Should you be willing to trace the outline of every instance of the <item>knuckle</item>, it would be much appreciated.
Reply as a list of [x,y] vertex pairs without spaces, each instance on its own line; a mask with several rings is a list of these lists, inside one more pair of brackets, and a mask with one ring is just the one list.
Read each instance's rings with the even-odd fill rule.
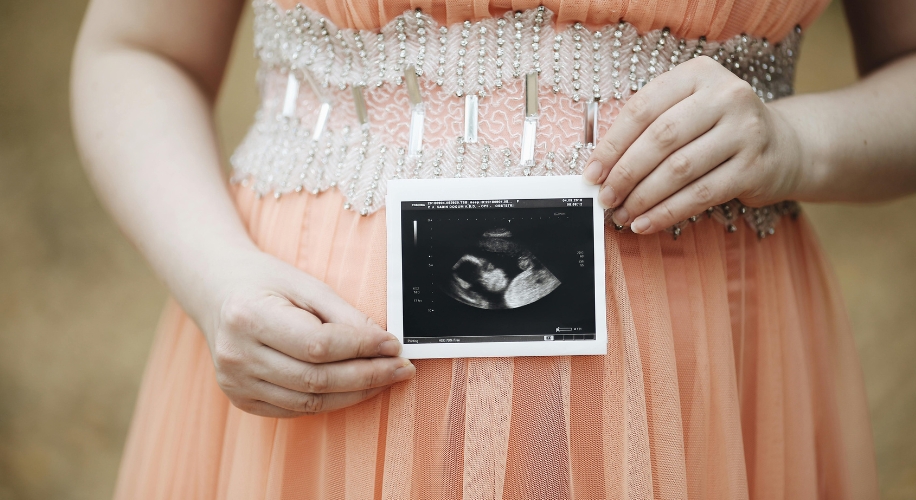
[[231,330],[242,330],[249,329],[253,324],[255,320],[255,311],[249,301],[239,297],[229,297],[222,305],[219,316],[221,325]]
[[661,209],[667,221],[674,223],[678,220],[678,218],[671,208],[669,204],[666,203],[661,205]]
[[635,173],[630,165],[626,163],[619,163],[613,167],[613,171],[616,177],[625,183],[631,183],[635,181]]
[[609,157],[618,157],[620,154],[620,149],[614,143],[612,140],[608,139],[601,142],[602,148],[599,155],[606,158]]
[[230,398],[230,402],[237,408],[247,413],[254,413],[255,408],[256,406],[253,400],[245,398]]
[[231,399],[233,398],[238,391],[238,384],[236,378],[232,375],[221,370],[217,370],[216,375],[216,381],[221,390]]
[[713,200],[713,194],[711,188],[705,183],[701,182],[694,185],[693,190],[694,196],[698,202],[704,205],[708,205],[712,204]]
[[330,382],[327,372],[323,370],[312,367],[305,369],[302,373],[302,385],[306,392],[321,393],[327,392]]
[[676,142],[678,135],[677,127],[671,120],[666,120],[653,127],[652,136],[656,143],[663,147],[667,147],[670,146]]
[[326,398],[320,395],[314,394],[305,394],[300,404],[301,411],[306,414],[311,415],[317,414],[323,412],[326,405]]
[[692,163],[688,156],[682,153],[674,153],[669,158],[670,171],[672,176],[679,181],[683,181],[689,178],[692,170]]
[[233,370],[238,368],[244,364],[244,355],[228,341],[218,341],[215,346],[213,355],[215,367],[221,373],[225,370]]
[[706,55],[701,55],[695,58],[695,64],[699,67],[707,68],[711,68],[714,66],[721,66],[710,57]]
[[378,367],[373,367],[373,369],[369,370],[364,379],[365,383],[364,388],[372,388],[377,387],[383,385],[387,382],[388,378],[388,371],[382,369]]
[[633,120],[637,122],[643,123],[648,121],[650,117],[651,105],[648,99],[642,94],[637,93],[626,103],[625,108]]
[[328,339],[327,337],[317,332],[313,332],[313,333],[306,342],[306,355],[309,360],[318,361],[325,359],[329,352]]
[[641,189],[636,189],[629,194],[626,205],[628,207],[628,211],[632,214],[637,214],[641,212],[646,205],[646,198]]
[[730,83],[726,90],[727,94],[733,99],[738,100],[744,99],[752,96],[756,99],[756,95],[753,91],[749,83],[739,78],[735,77],[730,79]]

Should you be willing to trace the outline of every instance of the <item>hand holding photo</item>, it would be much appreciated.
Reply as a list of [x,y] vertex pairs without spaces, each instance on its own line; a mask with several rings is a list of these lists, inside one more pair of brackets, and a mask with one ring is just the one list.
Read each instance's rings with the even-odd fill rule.
[[603,212],[596,202],[597,188],[584,183],[577,175],[568,177],[488,178],[390,181],[387,199],[388,245],[388,329],[404,343],[404,356],[411,358],[606,354],[604,230]]

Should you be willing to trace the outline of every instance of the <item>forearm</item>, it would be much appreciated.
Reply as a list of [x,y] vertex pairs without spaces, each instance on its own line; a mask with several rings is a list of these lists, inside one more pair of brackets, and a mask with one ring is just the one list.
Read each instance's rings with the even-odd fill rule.
[[230,266],[256,250],[246,232],[232,203],[221,172],[217,145],[211,119],[212,101],[186,72],[166,58],[144,50],[125,46],[97,47],[79,46],[74,63],[73,86],[73,117],[78,144],[89,176],[102,200],[129,238],[145,256],[179,302],[193,316],[204,310],[213,285],[221,279]]
[[891,63],[851,86],[827,93],[800,95],[774,102],[769,106],[787,121],[796,133],[803,153],[802,170],[794,198],[801,201],[836,201],[859,202],[884,200],[916,192],[916,95],[913,91],[913,83],[916,79],[916,53]]

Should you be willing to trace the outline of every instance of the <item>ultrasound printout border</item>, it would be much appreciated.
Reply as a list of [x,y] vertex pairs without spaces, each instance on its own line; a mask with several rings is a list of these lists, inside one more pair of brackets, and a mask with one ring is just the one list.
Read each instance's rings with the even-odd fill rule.
[[405,344],[402,355],[411,359],[436,358],[536,356],[601,355],[607,353],[606,295],[606,268],[604,238],[604,214],[597,200],[598,187],[585,183],[580,176],[552,176],[544,177],[421,179],[390,180],[386,200],[387,246],[387,329],[403,342],[404,330],[402,220],[402,201],[486,200],[556,198],[576,198],[591,199],[593,203],[593,225],[595,302],[594,306],[596,331],[594,340],[557,341],[441,343]]

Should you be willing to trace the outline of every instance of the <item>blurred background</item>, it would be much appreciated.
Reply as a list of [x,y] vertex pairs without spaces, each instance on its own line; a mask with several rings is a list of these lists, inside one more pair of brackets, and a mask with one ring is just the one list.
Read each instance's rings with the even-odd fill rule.
[[[68,112],[68,84],[70,59],[86,0],[55,1],[1,0],[0,5],[0,499],[101,499],[110,497],[135,398],[166,291],[102,209],[81,170],[72,137]],[[916,499],[916,323],[913,318],[916,305],[916,196],[912,198],[874,206],[806,206],[840,280],[852,320],[866,379],[884,499]],[[797,92],[827,91],[856,80],[850,39],[841,7],[836,0],[807,32],[798,69]],[[227,154],[242,137],[256,107],[250,11],[242,21],[216,115],[223,147]]]

